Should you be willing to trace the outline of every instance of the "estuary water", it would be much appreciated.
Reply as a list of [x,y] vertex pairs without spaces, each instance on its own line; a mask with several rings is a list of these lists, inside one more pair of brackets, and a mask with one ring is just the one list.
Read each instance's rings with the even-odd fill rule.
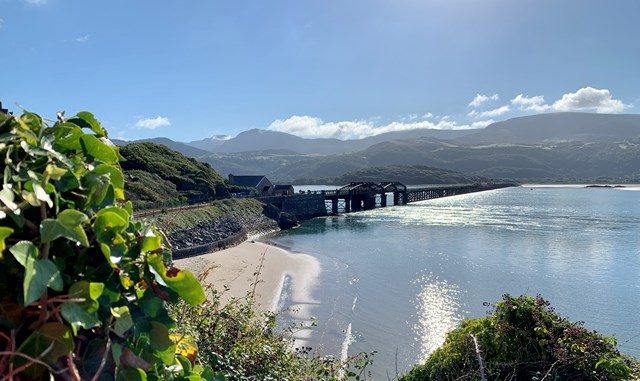
[[316,256],[322,267],[320,278],[312,292],[314,305],[311,311],[318,323],[311,333],[310,346],[319,352],[339,357],[365,351],[377,351],[373,371],[377,379],[391,379],[424,359],[444,341],[445,334],[465,318],[484,317],[489,309],[483,303],[500,301],[502,294],[542,296],[562,315],[574,321],[584,321],[587,328],[618,337],[621,351],[640,357],[640,191],[632,189],[615,189],[564,187],[532,187],[526,186],[457,196],[309,221],[297,229],[280,233],[270,239],[294,252],[303,252]]

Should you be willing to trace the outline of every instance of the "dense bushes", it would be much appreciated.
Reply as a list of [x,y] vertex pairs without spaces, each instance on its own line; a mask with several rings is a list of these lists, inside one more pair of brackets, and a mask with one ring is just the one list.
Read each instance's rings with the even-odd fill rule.
[[482,380],[482,373],[490,380],[621,380],[635,379],[640,375],[637,362],[620,354],[615,345],[615,340],[586,329],[578,323],[572,323],[558,316],[543,298],[522,297],[514,298],[505,294],[504,300],[495,305],[493,316],[465,321],[456,329],[448,334],[445,344],[431,355],[424,364],[413,368],[401,381],[454,380]]
[[[173,314],[178,317],[178,327],[173,335],[187,342],[192,342],[198,350],[197,362],[211,366],[216,379],[234,381],[317,381],[370,380],[367,368],[372,362],[372,354],[361,353],[347,359],[345,363],[331,357],[322,357],[311,353],[310,348],[298,348],[293,351],[293,340],[290,334],[298,329],[309,329],[304,326],[293,326],[283,330],[276,329],[276,315],[269,312],[255,312],[250,294],[246,298],[233,300],[225,305],[221,305],[219,295],[213,288],[209,288],[210,292],[207,303],[195,307],[182,303],[172,306]],[[185,346],[185,356],[189,347]],[[206,271],[202,277],[206,277]]]

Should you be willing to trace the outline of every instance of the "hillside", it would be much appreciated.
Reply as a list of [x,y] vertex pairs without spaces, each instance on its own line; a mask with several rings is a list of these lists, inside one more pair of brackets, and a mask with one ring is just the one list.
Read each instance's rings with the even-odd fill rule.
[[292,150],[299,154],[333,155],[359,151],[381,142],[398,139],[411,139],[421,137],[430,137],[442,139],[452,139],[472,133],[474,130],[450,130],[420,129],[385,133],[360,139],[344,140],[329,138],[319,139],[302,138],[291,134],[269,130],[253,129],[241,133],[232,139],[213,138],[190,142],[186,144],[215,153],[233,153],[269,150]]
[[530,145],[520,144],[499,144],[471,145],[425,138],[411,140],[399,140],[381,143],[364,150],[351,154],[322,156],[287,153],[261,152],[210,155],[202,158],[223,173],[264,174],[274,181],[283,182],[318,182],[313,179],[338,177],[364,168],[397,165],[409,166],[420,165],[456,171],[470,175],[496,179],[508,179],[524,181],[574,181],[596,179],[603,181],[633,181],[640,177],[640,138],[618,143],[590,143],[578,142]]
[[131,142],[117,139],[111,139],[112,142],[118,146],[125,146],[131,143],[149,143],[160,144],[180,153],[185,156],[195,158],[210,154],[210,152],[205,150],[200,149],[194,146],[188,145],[184,143],[174,141],[170,139],[162,137],[157,138],[136,140]]
[[126,160],[120,164],[127,175],[125,190],[127,197],[132,200],[160,201],[166,197],[177,197],[188,200],[195,200],[228,195],[222,177],[207,164],[185,156],[160,144],[150,143],[132,143],[120,148],[120,152]]
[[551,113],[515,118],[492,124],[484,129],[474,131],[474,133],[457,138],[455,142],[469,144],[546,144],[562,142],[591,142],[612,143],[640,137],[640,115],[633,114],[568,113]]
[[301,184],[328,184],[343,185],[351,182],[362,181],[369,182],[398,181],[406,185],[429,184],[465,184],[486,181],[488,180],[482,177],[469,175],[454,171],[419,165],[388,165],[390,166],[370,167],[364,168],[349,172],[337,177],[302,179],[297,179],[294,183]]

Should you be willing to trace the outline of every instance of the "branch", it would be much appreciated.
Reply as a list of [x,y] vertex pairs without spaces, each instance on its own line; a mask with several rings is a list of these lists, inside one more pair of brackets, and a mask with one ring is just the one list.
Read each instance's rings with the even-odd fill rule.
[[472,334],[468,335],[472,338],[475,348],[475,350],[477,358],[479,364],[479,368],[481,379],[481,381],[487,381],[487,379],[485,375],[485,368],[484,366],[482,357],[477,339],[475,335]]

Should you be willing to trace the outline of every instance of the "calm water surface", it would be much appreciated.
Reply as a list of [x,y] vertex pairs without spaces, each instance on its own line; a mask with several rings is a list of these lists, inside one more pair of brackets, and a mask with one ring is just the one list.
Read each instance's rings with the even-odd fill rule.
[[270,239],[295,251],[312,254],[320,260],[323,270],[313,295],[318,304],[313,310],[319,324],[312,333],[311,346],[325,354],[339,355],[376,350],[374,372],[380,380],[407,371],[412,364],[422,361],[444,340],[444,335],[462,319],[486,316],[487,308],[482,303],[499,301],[504,293],[534,295],[540,294],[551,302],[559,313],[573,320],[584,321],[587,327],[618,337],[622,351],[638,356],[640,349],[640,192],[626,189],[537,188],[522,187],[458,196],[310,221],[294,230],[281,233]]

